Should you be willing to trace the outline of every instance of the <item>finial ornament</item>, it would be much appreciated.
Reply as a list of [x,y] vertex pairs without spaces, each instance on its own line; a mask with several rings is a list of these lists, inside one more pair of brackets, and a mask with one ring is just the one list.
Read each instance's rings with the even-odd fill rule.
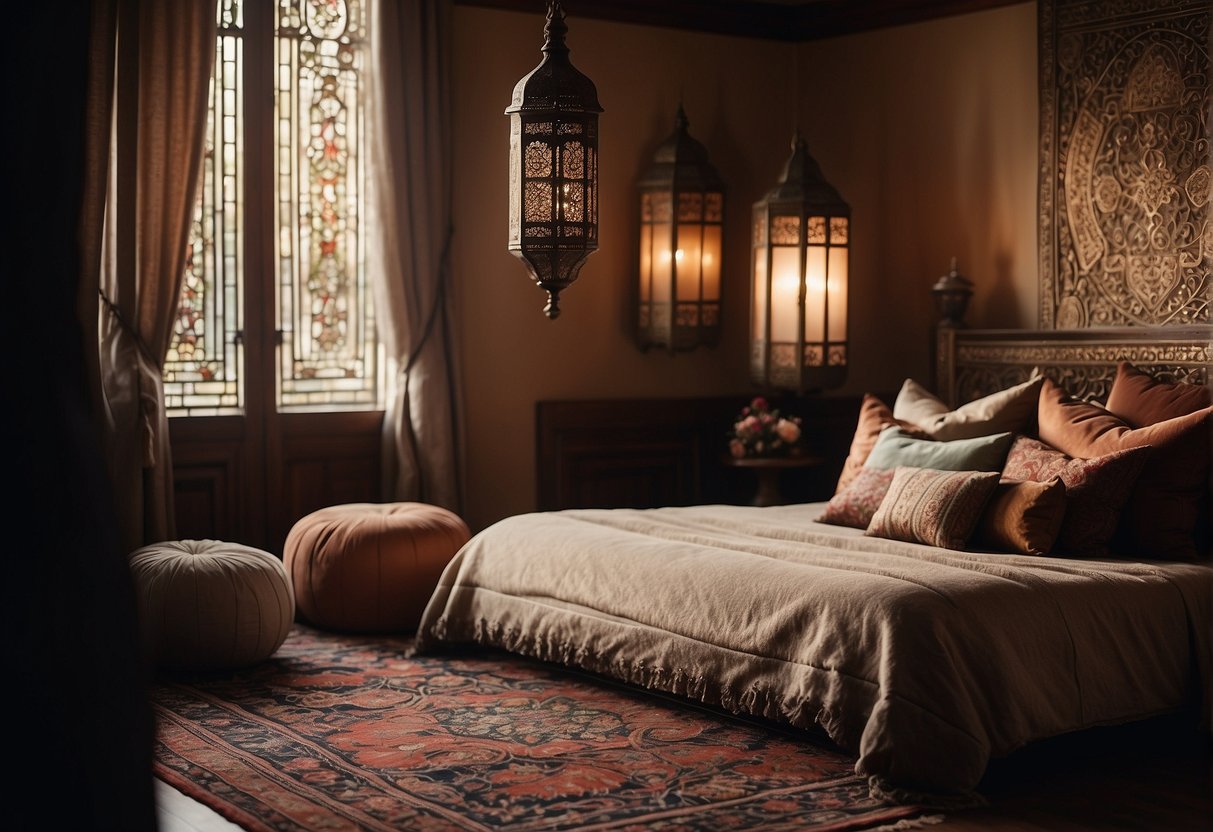
[[938,326],[963,327],[966,309],[973,292],[973,282],[959,273],[957,257],[953,256],[949,273],[940,277],[931,288],[936,300],[940,318]]

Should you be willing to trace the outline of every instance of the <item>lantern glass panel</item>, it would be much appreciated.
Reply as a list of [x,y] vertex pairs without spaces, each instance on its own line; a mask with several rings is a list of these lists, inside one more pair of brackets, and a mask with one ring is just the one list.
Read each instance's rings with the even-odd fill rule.
[[640,299],[647,302],[652,300],[653,242],[653,229],[651,224],[642,224],[640,231]]
[[[827,283],[826,266],[827,262],[825,246],[811,245],[807,248],[806,261],[806,278],[804,311],[805,341],[810,342],[822,342],[825,337]],[[812,236],[812,227],[810,223],[810,239]]]
[[766,341],[766,323],[768,299],[767,262],[767,250],[763,248],[756,248],[753,253],[753,289],[752,310],[753,314],[752,327],[756,340]]
[[773,246],[771,253],[772,264],[771,307],[771,341],[783,343],[798,341],[798,320],[800,289],[800,252],[797,247],[787,246]]
[[830,342],[838,342],[847,340],[848,268],[848,248],[839,246],[832,246],[829,250],[829,269],[828,288],[829,310],[828,329]]
[[678,244],[675,255],[677,297],[679,301],[696,301],[700,299],[700,283],[701,249],[700,237],[702,225],[683,223],[678,226]]
[[653,292],[652,297],[655,302],[669,302],[671,298],[671,288],[673,262],[672,243],[672,225],[668,222],[660,222],[652,225],[653,251]]
[[702,262],[703,274],[703,296],[705,300],[716,301],[720,299],[721,279],[721,273],[722,229],[720,225],[706,225],[704,229],[704,238]]

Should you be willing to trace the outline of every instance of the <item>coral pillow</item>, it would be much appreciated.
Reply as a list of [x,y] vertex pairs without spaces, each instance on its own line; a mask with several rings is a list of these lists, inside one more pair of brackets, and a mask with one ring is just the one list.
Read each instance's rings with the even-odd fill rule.
[[842,492],[863,467],[882,430],[891,425],[896,425],[909,429],[914,429],[912,425],[898,421],[889,407],[877,397],[871,394],[865,394],[862,401],[857,425],[850,448],[835,490],[836,494]]
[[1153,449],[1127,501],[1115,549],[1131,556],[1194,560],[1198,555],[1197,537],[1209,498],[1211,407],[1136,429],[1102,407],[1073,398],[1051,380],[1046,380],[1041,392],[1038,413],[1040,439],[1072,457],[1087,459],[1146,444]]
[[955,471],[1001,471],[1014,436],[1009,432],[963,440],[939,441],[914,437],[895,425],[882,431],[866,462],[864,467],[892,468],[903,466]]
[[894,476],[895,469],[861,468],[859,472],[844,490],[834,495],[827,504],[825,511],[817,520],[824,523],[866,529],[885,496]]
[[1058,476],[1044,482],[1004,479],[1000,481],[979,522],[975,537],[977,544],[993,549],[1031,555],[1046,555],[1051,551],[1059,534],[1066,509],[1066,487]]
[[910,423],[920,428],[931,438],[946,441],[984,436],[1002,432],[1029,433],[1034,425],[1043,376],[1035,376],[1029,380],[965,404],[954,410],[913,379],[906,379],[894,403],[893,416],[896,420]]
[[1191,383],[1162,381],[1122,360],[1119,364],[1107,402],[1107,410],[1134,428],[1138,428],[1181,417],[1208,407],[1213,403],[1209,387]]
[[946,471],[907,467],[898,467],[885,497],[864,534],[869,536],[916,542],[948,549],[964,548],[999,480],[997,472]]

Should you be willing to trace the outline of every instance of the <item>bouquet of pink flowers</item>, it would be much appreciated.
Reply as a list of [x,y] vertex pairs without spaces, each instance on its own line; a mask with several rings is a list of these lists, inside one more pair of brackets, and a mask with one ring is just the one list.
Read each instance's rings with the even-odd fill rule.
[[801,421],[799,417],[783,417],[778,409],[772,409],[766,399],[760,396],[754,398],[747,407],[742,409],[730,432],[729,452],[735,458],[797,455],[800,451]]

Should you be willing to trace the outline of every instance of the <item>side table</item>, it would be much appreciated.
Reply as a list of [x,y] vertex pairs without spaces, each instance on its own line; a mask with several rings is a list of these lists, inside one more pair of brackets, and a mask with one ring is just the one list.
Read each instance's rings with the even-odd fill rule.
[[724,454],[721,461],[727,466],[753,469],[757,478],[757,489],[751,504],[755,506],[771,506],[784,504],[780,488],[780,477],[784,470],[812,467],[821,464],[825,461],[819,456],[805,455],[782,457],[734,457]]

